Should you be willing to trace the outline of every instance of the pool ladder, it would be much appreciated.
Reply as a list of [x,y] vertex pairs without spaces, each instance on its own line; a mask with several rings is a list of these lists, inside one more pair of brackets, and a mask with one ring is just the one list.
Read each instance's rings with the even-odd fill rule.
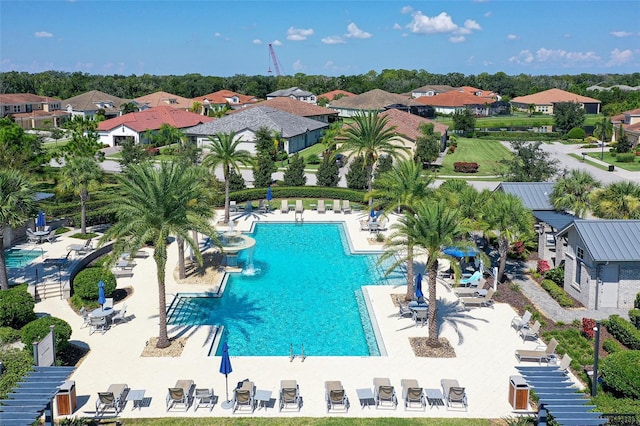
[[294,354],[293,348],[293,344],[291,342],[290,347],[290,362],[291,362],[296,358],[298,357],[301,358],[301,362],[305,362],[304,361],[306,357],[304,349],[304,344],[301,344],[301,354]]

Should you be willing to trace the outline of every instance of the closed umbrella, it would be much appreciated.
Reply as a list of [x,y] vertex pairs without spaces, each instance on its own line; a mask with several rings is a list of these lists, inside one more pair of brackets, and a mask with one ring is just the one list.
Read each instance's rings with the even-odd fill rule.
[[221,404],[222,408],[228,409],[232,407],[233,405],[229,398],[228,391],[228,374],[232,372],[232,368],[228,352],[228,346],[226,342],[224,342],[222,348],[222,354],[220,367],[219,372],[225,375],[226,393],[226,400]]
[[36,227],[39,228],[44,228],[46,225],[46,217],[44,212],[43,211],[39,211],[36,221]]
[[270,186],[269,186],[267,190],[266,200],[267,200],[270,209],[270,201],[271,201],[273,197],[272,194],[272,190]]
[[422,289],[422,274],[419,273],[416,277],[415,287],[416,297],[419,302],[424,298],[424,295]]
[[98,284],[98,302],[100,305],[102,309],[104,307],[102,306],[106,303],[106,299],[104,289],[104,283],[101,279]]

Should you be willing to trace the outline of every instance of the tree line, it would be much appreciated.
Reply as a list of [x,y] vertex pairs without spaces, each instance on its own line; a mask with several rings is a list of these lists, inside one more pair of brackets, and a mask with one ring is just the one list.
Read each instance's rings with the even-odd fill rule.
[[508,75],[503,72],[465,75],[461,73],[434,74],[424,70],[385,69],[379,72],[372,70],[365,74],[336,76],[308,75],[301,73],[284,76],[243,75],[239,74],[227,77],[205,76],[197,73],[181,75],[95,75],[79,72],[48,71],[39,73],[19,72],[15,71],[0,73],[0,93],[28,93],[65,99],[93,90],[98,90],[125,99],[132,99],[158,91],[163,91],[187,98],[193,98],[224,89],[264,99],[269,92],[296,86],[316,94],[320,94],[339,89],[358,94],[374,89],[380,89],[394,93],[408,93],[412,90],[427,85],[448,85],[453,87],[470,86],[500,94],[506,100],[553,88],[557,88],[601,100],[605,115],[611,115],[640,106],[640,91],[622,91],[616,88],[609,91],[591,91],[586,89],[594,85],[609,86],[618,84],[633,86],[640,86],[640,72],[627,74],[531,75],[526,74]]

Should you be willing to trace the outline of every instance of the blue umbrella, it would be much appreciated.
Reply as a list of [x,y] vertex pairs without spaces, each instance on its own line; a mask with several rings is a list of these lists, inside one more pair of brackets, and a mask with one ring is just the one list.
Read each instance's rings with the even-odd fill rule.
[[459,258],[468,257],[473,257],[477,255],[477,251],[472,248],[466,248],[450,247],[445,247],[442,252],[447,255]]
[[46,225],[46,217],[44,212],[43,211],[39,211],[36,221],[36,227],[44,228]]
[[226,389],[226,401],[222,405],[223,408],[231,408],[232,405],[228,395],[228,374],[232,372],[232,368],[228,352],[228,347],[227,342],[224,342],[222,348],[222,354],[220,367],[219,372],[225,375]]
[[374,209],[371,209],[370,216],[372,218],[376,217],[376,213]]
[[101,280],[100,279],[98,286],[98,302],[101,306],[102,309],[102,307],[106,302],[106,300],[104,290],[104,282]]
[[273,197],[272,194],[272,190],[270,186],[269,186],[267,190],[267,194],[266,197],[267,201],[271,201]]
[[416,277],[415,284],[416,290],[415,288],[416,296],[416,297],[419,301],[424,298],[424,295],[422,291],[422,274],[419,273]]

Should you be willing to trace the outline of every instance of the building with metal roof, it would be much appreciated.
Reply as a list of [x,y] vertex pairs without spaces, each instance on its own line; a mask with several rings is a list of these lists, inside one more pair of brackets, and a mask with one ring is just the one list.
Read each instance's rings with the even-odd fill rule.
[[552,204],[550,198],[555,182],[501,182],[496,189],[514,195],[521,199],[525,207],[533,211],[554,211],[556,210]]

